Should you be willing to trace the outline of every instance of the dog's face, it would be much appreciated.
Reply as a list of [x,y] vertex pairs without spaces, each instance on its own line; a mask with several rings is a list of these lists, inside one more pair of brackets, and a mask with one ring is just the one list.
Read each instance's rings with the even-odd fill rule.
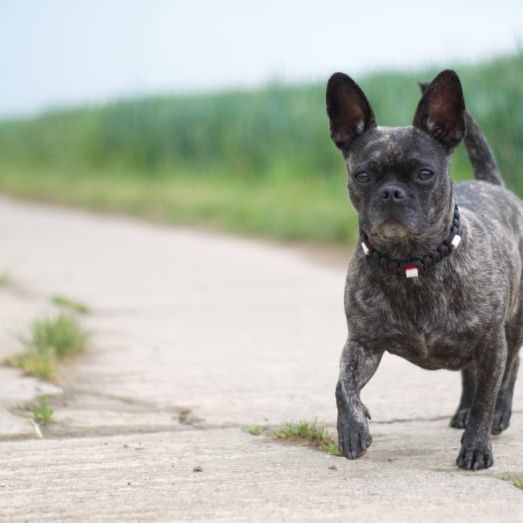
[[452,201],[452,185],[448,173],[450,153],[462,138],[465,130],[464,115],[465,108],[461,86],[457,75],[450,71],[444,71],[426,88],[419,104],[411,127],[391,128],[377,127],[372,110],[363,92],[348,76],[338,73],[332,76],[327,86],[327,111],[330,119],[331,137],[346,159],[349,173],[349,190],[351,201],[359,214],[361,227],[378,245],[387,246],[400,244],[409,245],[429,242],[434,236],[439,244],[443,222],[447,217]]

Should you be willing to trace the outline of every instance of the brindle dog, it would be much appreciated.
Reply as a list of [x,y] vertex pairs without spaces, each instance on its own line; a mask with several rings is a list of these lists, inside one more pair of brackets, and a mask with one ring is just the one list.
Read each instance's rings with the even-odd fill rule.
[[[349,334],[341,359],[339,380],[336,387],[338,440],[341,453],[351,459],[361,456],[371,443],[368,426],[369,412],[360,399],[360,391],[374,374],[385,351],[398,355],[423,368],[462,370],[463,395],[450,425],[464,429],[457,464],[461,468],[475,470],[493,466],[491,434],[497,434],[509,427],[513,392],[518,366],[518,351],[523,341],[522,289],[523,229],[523,203],[504,187],[496,163],[481,132],[466,110],[460,81],[455,72],[446,69],[425,87],[410,127],[390,128],[377,126],[372,109],[363,92],[351,78],[341,73],[334,74],[328,82],[326,98],[332,140],[344,155],[348,169],[350,198],[359,215],[361,241],[350,260],[345,292],[345,304]],[[453,185],[449,175],[450,154],[463,138],[475,171],[475,180]]]

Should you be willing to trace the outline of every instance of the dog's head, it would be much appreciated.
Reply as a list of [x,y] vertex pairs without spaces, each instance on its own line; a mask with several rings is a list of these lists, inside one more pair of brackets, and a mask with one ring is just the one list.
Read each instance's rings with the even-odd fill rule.
[[465,105],[460,81],[455,72],[448,70],[442,72],[425,88],[414,117],[412,126],[391,128],[377,126],[373,111],[363,92],[351,78],[342,73],[336,73],[329,80],[326,93],[327,111],[330,121],[331,138],[344,155],[349,173],[349,193],[352,202],[359,214],[361,227],[378,246],[390,251],[405,249],[433,242],[439,243],[452,205],[452,185],[448,172],[451,152],[461,140],[465,132]]

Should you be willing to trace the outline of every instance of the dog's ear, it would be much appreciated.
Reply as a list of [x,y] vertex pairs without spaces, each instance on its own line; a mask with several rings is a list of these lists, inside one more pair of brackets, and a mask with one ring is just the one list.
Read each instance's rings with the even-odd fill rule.
[[462,88],[459,78],[453,70],[444,70],[429,84],[420,84],[423,94],[414,116],[413,125],[426,132],[439,141],[446,149],[451,150],[458,145],[465,133],[465,106]]
[[372,128],[376,127],[375,117],[369,103],[360,87],[348,76],[342,73],[334,73],[327,83],[326,96],[327,113],[330,120],[330,135],[336,146],[346,155],[355,138]]

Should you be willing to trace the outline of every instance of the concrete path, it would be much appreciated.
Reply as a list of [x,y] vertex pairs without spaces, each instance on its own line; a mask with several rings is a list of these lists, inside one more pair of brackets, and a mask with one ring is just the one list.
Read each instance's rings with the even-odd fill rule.
[[[22,332],[33,318],[56,313],[48,298],[56,292],[88,304],[94,311],[81,320],[93,333],[88,351],[62,368],[59,385],[21,376],[17,370],[0,367],[3,394],[0,400],[0,520],[5,521],[77,520],[208,520],[277,521],[281,520],[422,521],[523,521],[523,493],[501,477],[523,475],[523,388],[518,384],[512,428],[494,440],[496,465],[486,472],[460,472],[454,465],[461,433],[447,426],[459,396],[459,374],[423,371],[396,358],[387,356],[362,397],[372,413],[373,446],[361,460],[350,461],[310,449],[272,441],[268,436],[252,436],[241,429],[252,424],[272,426],[289,421],[315,419],[333,429],[335,421],[334,389],[339,357],[346,333],[342,302],[344,267],[317,262],[299,250],[190,230],[155,226],[119,218],[105,217],[0,199],[0,272],[11,272],[13,284],[0,288],[0,357],[5,358],[20,349],[12,333]],[[47,394],[55,411],[54,420],[38,439],[28,408],[36,394]]]

